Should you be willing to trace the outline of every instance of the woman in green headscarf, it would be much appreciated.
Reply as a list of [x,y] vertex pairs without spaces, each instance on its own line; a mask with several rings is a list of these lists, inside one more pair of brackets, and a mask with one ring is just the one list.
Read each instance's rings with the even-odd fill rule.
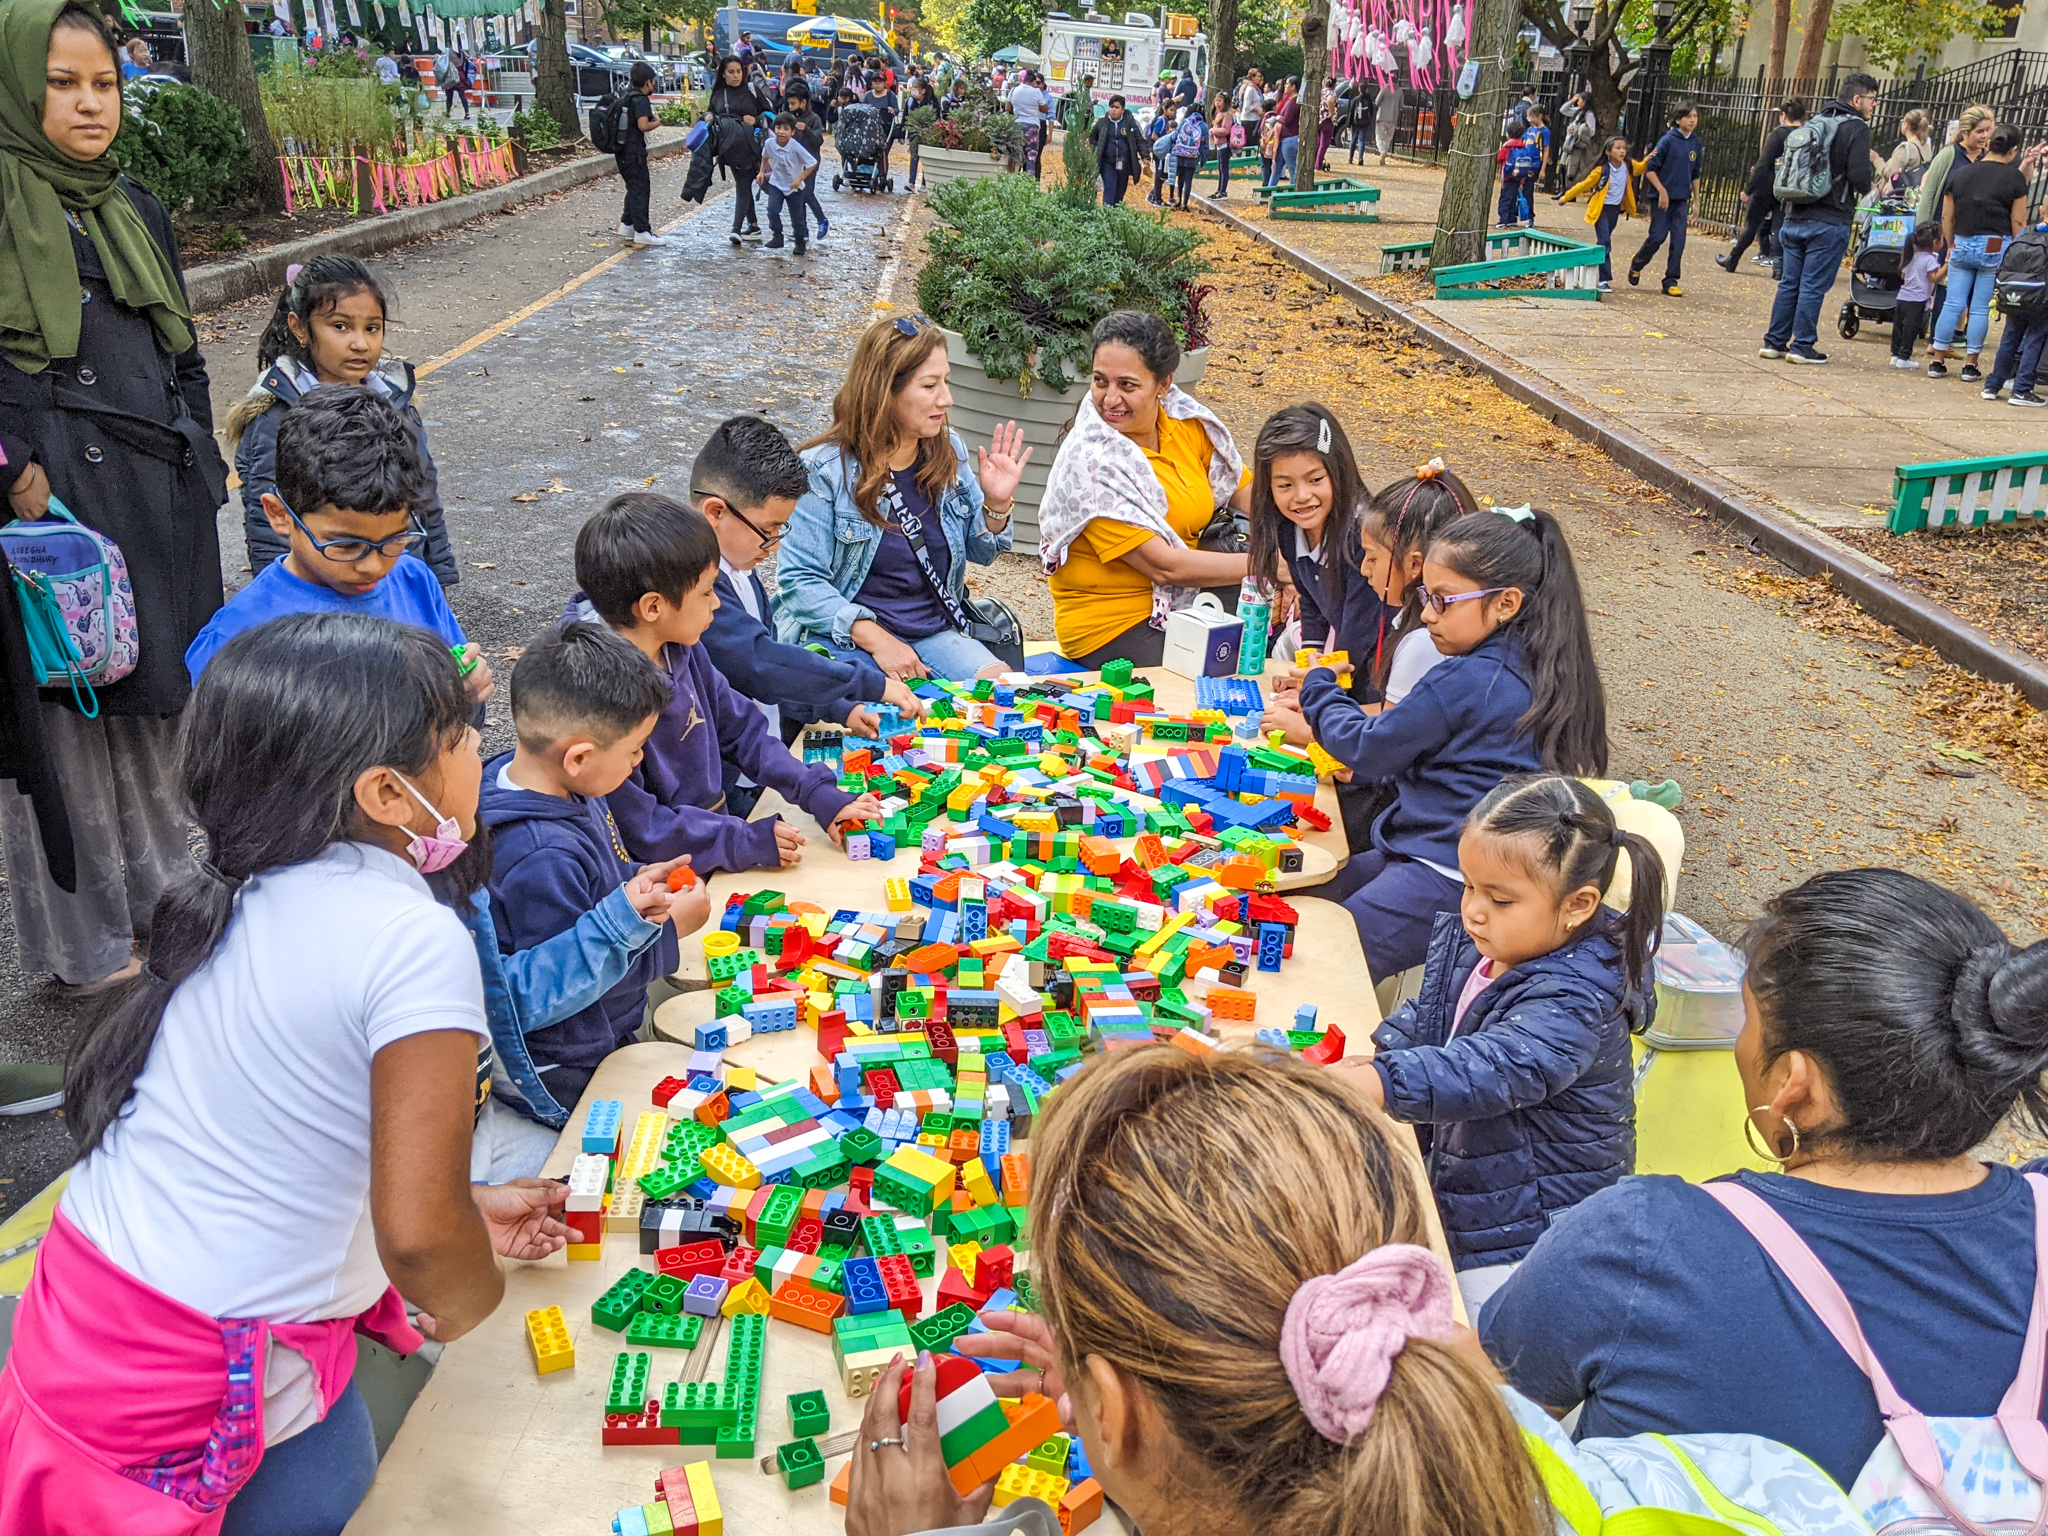
[[121,548],[132,590],[138,644],[132,673],[98,688],[82,713],[69,688],[42,690],[38,710],[68,811],[77,863],[76,891],[59,889],[48,874],[29,801],[0,785],[0,835],[23,969],[87,987],[133,971],[132,944],[146,929],[158,895],[190,859],[172,771],[177,717],[190,693],[182,654],[223,599],[215,513],[225,498],[225,469],[214,441],[206,369],[197,348],[168,215],[149,193],[122,176],[108,153],[122,122],[121,75],[113,41],[98,13],[75,0],[0,0],[0,479],[15,519],[42,519],[54,500]]

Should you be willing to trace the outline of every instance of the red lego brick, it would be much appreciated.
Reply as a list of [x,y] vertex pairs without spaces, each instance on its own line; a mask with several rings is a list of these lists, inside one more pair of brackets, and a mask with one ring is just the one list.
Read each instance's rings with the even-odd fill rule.
[[935,1293],[934,1306],[941,1310],[956,1303],[964,1303],[978,1310],[987,1302],[989,1292],[975,1286],[958,1267],[949,1266],[940,1281]]
[[973,1284],[976,1289],[988,1294],[1010,1286],[1013,1280],[1015,1259],[1013,1251],[1005,1244],[982,1249],[976,1257]]
[[726,1258],[722,1267],[716,1271],[717,1275],[732,1285],[740,1285],[753,1276],[754,1267],[760,1256],[760,1249],[741,1242]]
[[891,1306],[902,1311],[907,1319],[913,1319],[921,1315],[923,1310],[922,1290],[909,1258],[902,1255],[890,1255],[879,1259],[878,1265]]
[[652,1102],[656,1107],[666,1109],[673,1099],[675,1095],[688,1086],[684,1079],[672,1076],[663,1078],[655,1087],[652,1093]]
[[651,1399],[640,1414],[605,1414],[600,1443],[607,1445],[672,1445],[680,1443],[680,1430],[674,1427],[663,1427],[660,1422],[660,1403]]
[[822,1245],[824,1232],[822,1222],[811,1218],[797,1221],[790,1234],[786,1246],[795,1251],[815,1255]]
[[719,1274],[727,1262],[727,1254],[721,1242],[715,1238],[695,1238],[655,1252],[655,1266],[658,1273],[675,1275],[682,1278]]
[[866,1072],[863,1079],[867,1090],[874,1098],[878,1108],[887,1109],[893,1107],[894,1097],[900,1091],[900,1083],[893,1071],[886,1068],[878,1068]]
[[819,1055],[829,1061],[835,1059],[843,1051],[848,1029],[844,1011],[840,1009],[833,1009],[820,1013],[817,1023]]
[[1322,1065],[1334,1063],[1343,1057],[1346,1049],[1346,1040],[1342,1031],[1333,1025],[1328,1027],[1322,1039],[1315,1044],[1306,1048],[1302,1054],[1303,1060],[1315,1064]]

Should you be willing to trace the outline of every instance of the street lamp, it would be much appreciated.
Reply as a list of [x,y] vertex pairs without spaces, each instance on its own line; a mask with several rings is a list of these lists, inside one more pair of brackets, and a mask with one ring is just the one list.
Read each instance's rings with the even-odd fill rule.
[[1568,16],[1573,40],[1564,51],[1566,69],[1570,90],[1574,91],[1585,88],[1590,84],[1591,31],[1595,12],[1591,0],[1573,0]]
[[1653,38],[1644,48],[1638,116],[1633,137],[1636,143],[1646,145],[1653,144],[1662,132],[1671,55],[1674,46],[1669,32],[1676,13],[1676,0],[1654,0],[1652,14],[1655,30]]

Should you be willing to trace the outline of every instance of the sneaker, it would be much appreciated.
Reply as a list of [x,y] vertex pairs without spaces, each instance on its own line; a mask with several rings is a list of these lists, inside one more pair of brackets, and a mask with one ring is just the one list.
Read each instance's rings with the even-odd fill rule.
[[729,235],[729,239],[732,246],[737,247],[743,247],[744,243],[741,234],[737,232],[734,232]]
[[794,243],[793,248],[793,255],[800,257],[806,255],[807,251],[807,246],[806,242],[799,240]]
[[1937,358],[1929,361],[1926,372],[1929,378],[1938,380],[1948,378],[1949,374],[1945,362]]
[[1597,286],[1599,292],[1612,292],[1612,282],[1607,280],[1601,280]]
[[1786,360],[1794,364],[1815,365],[1822,365],[1829,362],[1829,357],[1810,346],[1802,347],[1795,345],[1786,352]]
[[2033,393],[2014,393],[2010,400],[2010,404],[2016,407],[2037,408],[2048,406],[2048,400],[2044,400]]
[[762,232],[758,221],[750,220],[743,228],[741,232],[744,236],[759,237]]
[[1630,286],[1640,286],[1641,272],[1639,268],[1631,267],[1627,274],[1627,280]]
[[1889,361],[1890,366],[1896,369],[1906,371],[1917,371],[1918,366],[1914,360],[1910,358],[1893,356]]
[[633,226],[627,222],[621,221],[618,227],[618,231],[619,235],[630,238],[635,232]]
[[1776,263],[1774,258],[1759,253],[1750,257],[1751,263],[1756,265],[1774,267]]
[[1731,253],[1713,257],[1714,264],[1732,275],[1736,270],[1737,260]]
[[826,238],[829,233],[830,227],[829,221],[821,221],[816,230],[813,238],[821,241]]
[[1966,363],[1962,368],[1959,375],[1960,382],[1973,383],[1980,382],[1983,376],[1980,368],[1977,364]]
[[2001,388],[1987,387],[1980,391],[1980,398],[1988,402],[1997,402],[2001,395]]
[[784,248],[785,242],[782,234],[776,234],[759,248],[765,250],[778,250]]
[[1666,297],[1683,297],[1682,287],[1676,282],[1667,282],[1662,286],[1662,291]]
[[1766,342],[1759,350],[1758,356],[1762,359],[1769,360],[1783,360],[1786,356],[1785,350]]
[[63,1072],[61,1065],[53,1063],[20,1063],[0,1066],[0,1117],[25,1115],[58,1108],[63,1100],[62,1084]]
[[633,245],[637,248],[652,246],[665,246],[671,243],[669,238],[650,232],[637,232],[633,238]]

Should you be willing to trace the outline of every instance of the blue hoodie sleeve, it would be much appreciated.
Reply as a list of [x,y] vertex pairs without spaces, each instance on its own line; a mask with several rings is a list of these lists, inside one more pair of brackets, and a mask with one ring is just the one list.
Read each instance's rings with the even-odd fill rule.
[[687,803],[665,804],[646,789],[643,768],[636,768],[627,781],[605,799],[628,847],[647,862],[657,862],[685,854],[692,856],[693,865],[704,877],[719,872],[780,868],[774,830],[778,817],[770,816],[752,821],[718,810],[709,810]]
[[803,764],[783,743],[768,732],[764,717],[714,670],[704,697],[705,708],[715,718],[722,756],[735,764],[758,784],[775,790],[825,825],[856,797],[838,789],[836,776],[827,764]]
[[1443,1045],[1384,1051],[1373,1058],[1386,1087],[1386,1112],[1406,1122],[1442,1123],[1493,1118],[1544,1102],[1574,1083],[1593,1062],[1603,1041],[1599,1019],[1587,1016],[1600,1006],[1580,989],[1567,985],[1535,987],[1475,1033],[1456,1036]]
[[253,574],[288,552],[288,544],[274,532],[261,509],[262,494],[276,494],[275,450],[277,430],[286,409],[281,402],[275,402],[245,428],[235,451],[235,467],[240,480],[240,494],[244,511],[245,545]]
[[[769,628],[735,600],[721,605],[702,641],[720,673],[745,697],[800,714],[804,719],[843,719],[856,703],[881,699],[883,678],[878,668],[842,662],[775,639]],[[846,703],[833,714],[833,704],[843,698]]]
[[1335,673],[1327,668],[1312,669],[1303,681],[1300,694],[1303,713],[1319,744],[1360,778],[1376,782],[1394,778],[1415,763],[1444,748],[1452,734],[1452,722],[1441,699],[1442,675],[1455,669],[1447,663],[1432,669],[1400,703],[1376,716],[1367,714],[1352,697],[1338,686]]
[[567,930],[501,957],[505,978],[522,1034],[556,1024],[593,1005],[623,980],[639,956],[662,936],[663,925],[648,922],[637,913],[621,885],[581,915]]
[[499,932],[501,948],[509,957],[569,933],[615,888],[598,887],[585,863],[568,848],[541,842],[509,861],[495,860],[490,882],[493,918]]

